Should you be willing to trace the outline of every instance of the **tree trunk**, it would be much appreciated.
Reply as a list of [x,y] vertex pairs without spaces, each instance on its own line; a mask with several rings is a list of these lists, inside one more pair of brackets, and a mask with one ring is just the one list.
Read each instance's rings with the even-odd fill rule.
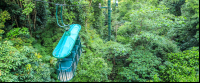
[[30,19],[29,16],[30,15],[27,15],[29,26],[29,31],[32,38],[31,26],[30,20],[28,19]]
[[35,5],[34,12],[35,14],[34,18],[35,16],[34,21],[34,32],[36,30],[35,25],[36,27],[36,17],[37,13],[36,8],[36,3],[35,1]]

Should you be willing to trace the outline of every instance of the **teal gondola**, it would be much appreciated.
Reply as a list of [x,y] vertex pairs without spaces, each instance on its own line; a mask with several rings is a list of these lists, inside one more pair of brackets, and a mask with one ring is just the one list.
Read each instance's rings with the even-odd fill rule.
[[[62,6],[64,5],[61,5],[61,14],[60,12],[61,17],[61,21],[63,25],[63,26],[58,23],[58,17],[57,15],[58,5],[56,5],[56,17],[58,26],[65,29],[65,31],[63,35],[57,45],[53,51],[52,55],[56,58],[58,59],[56,66],[57,71],[56,69],[57,75],[59,80],[65,82],[70,80],[74,77],[76,68],[78,64],[79,59],[81,54],[81,44],[80,37],[78,35],[81,29],[81,26],[78,24],[73,24],[69,26],[64,24],[62,17]],[[69,27],[69,30],[67,30],[67,27]]]

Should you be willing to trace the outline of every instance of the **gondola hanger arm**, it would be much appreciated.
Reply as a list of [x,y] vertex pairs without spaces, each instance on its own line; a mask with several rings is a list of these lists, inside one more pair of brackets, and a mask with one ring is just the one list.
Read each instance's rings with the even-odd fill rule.
[[[63,5],[60,5],[61,6],[61,13],[60,13],[60,16],[61,16],[61,22],[62,22],[62,25],[59,24],[59,22],[58,22],[58,15],[57,14],[58,13],[58,6],[59,6],[59,4],[55,4],[56,5],[56,20],[57,20],[57,23],[59,27],[64,28],[65,30],[68,30],[69,28],[67,29],[67,28],[65,28],[66,27],[68,26],[69,27],[69,24],[68,25],[64,24],[64,22],[63,22],[63,18],[62,18],[62,7]],[[63,26],[62,26],[63,25]]]

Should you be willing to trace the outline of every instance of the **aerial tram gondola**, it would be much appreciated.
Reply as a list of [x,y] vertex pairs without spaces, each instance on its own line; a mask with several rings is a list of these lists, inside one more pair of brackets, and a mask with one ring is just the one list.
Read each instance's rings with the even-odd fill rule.
[[[79,35],[78,35],[81,29],[81,26],[78,24],[66,25],[63,23],[62,14],[62,6],[64,5],[61,5],[61,11],[60,15],[61,17],[61,21],[63,25],[63,26],[60,25],[58,21],[57,12],[58,8],[58,4],[56,4],[56,17],[58,26],[63,27],[61,28],[69,27],[69,30],[66,30],[63,35],[53,52],[52,55],[56,58],[58,59],[56,66],[56,70],[58,77],[59,80],[64,82],[69,81],[74,77],[76,68],[78,64],[79,59],[81,55],[82,50],[81,45],[81,41]],[[111,27],[111,18],[110,14],[112,9],[110,4],[110,0],[108,0],[108,7],[101,7],[101,3],[99,3],[99,8],[108,8],[108,16],[110,19],[110,20],[108,19],[109,26]],[[115,6],[118,7],[118,0],[116,0]],[[110,32],[111,30],[109,28],[109,38],[108,38],[110,41]],[[113,2],[115,2],[114,0]]]
[[57,76],[59,80],[64,82],[69,81],[74,77],[76,68],[78,64],[79,59],[81,55],[82,50],[81,49],[81,41],[79,35],[78,35],[81,29],[81,26],[78,24],[66,25],[63,23],[62,14],[62,4],[61,7],[61,14],[60,12],[61,17],[61,21],[63,25],[64,26],[62,26],[59,24],[57,15],[58,5],[56,5],[56,17],[58,26],[59,26],[63,28],[69,27],[69,28],[67,31],[65,28],[65,31],[63,35],[57,45],[53,51],[52,55],[56,58],[58,59],[56,66],[56,72],[58,76]]

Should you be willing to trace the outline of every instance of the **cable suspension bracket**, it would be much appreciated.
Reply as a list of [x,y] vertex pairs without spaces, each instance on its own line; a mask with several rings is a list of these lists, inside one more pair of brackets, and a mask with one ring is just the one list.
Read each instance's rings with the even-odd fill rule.
[[[62,18],[62,6],[63,6],[63,4],[55,4],[56,5],[56,20],[57,20],[57,23],[59,27],[63,28],[64,29],[67,31],[69,30],[70,27],[69,27],[69,24],[68,25],[64,24],[64,22],[63,22],[63,18]],[[62,25],[59,24],[59,22],[58,22],[58,16],[57,13],[58,13],[58,7],[59,5],[61,6],[61,13],[60,12],[61,22],[62,22]],[[63,26],[62,25],[63,25]],[[68,28],[67,28],[68,27]]]

